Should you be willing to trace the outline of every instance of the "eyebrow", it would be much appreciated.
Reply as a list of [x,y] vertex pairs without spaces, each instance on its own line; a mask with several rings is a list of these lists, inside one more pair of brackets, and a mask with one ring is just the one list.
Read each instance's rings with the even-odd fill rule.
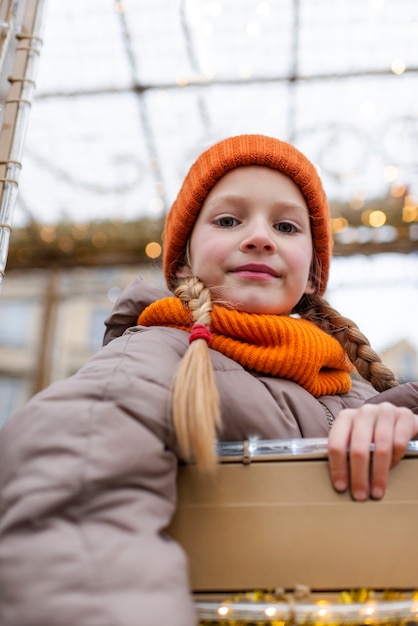
[[211,205],[215,205],[215,206],[220,203],[227,201],[230,201],[234,203],[239,202],[246,199],[246,196],[236,195],[238,194],[233,194],[227,193],[229,194],[225,194],[219,195],[214,198],[210,198],[207,200],[207,204],[211,206]]

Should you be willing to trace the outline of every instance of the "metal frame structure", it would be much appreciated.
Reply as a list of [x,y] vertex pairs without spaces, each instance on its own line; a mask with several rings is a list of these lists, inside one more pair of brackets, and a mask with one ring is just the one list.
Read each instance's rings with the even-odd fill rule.
[[29,114],[34,94],[37,65],[42,45],[41,37],[45,0],[23,0],[17,1],[10,0],[1,2],[0,11],[0,92],[2,109],[1,113],[0,150],[0,285],[3,278],[7,259],[13,214],[17,198],[18,182]]

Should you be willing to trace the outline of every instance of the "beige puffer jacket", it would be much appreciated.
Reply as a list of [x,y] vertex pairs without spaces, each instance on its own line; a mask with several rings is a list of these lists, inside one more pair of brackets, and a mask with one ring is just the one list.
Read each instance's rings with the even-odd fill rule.
[[[54,384],[36,396],[10,419],[0,434],[0,626],[192,626],[196,622],[188,582],[187,563],[182,549],[164,534],[176,507],[176,472],[178,457],[171,417],[171,385],[173,373],[188,346],[188,334],[177,329],[134,327],[136,317],[144,306],[167,293],[148,287],[138,280],[123,294],[107,324],[106,346],[71,378]],[[218,352],[211,351],[221,402],[224,425],[221,439],[238,441],[253,435],[264,438],[325,437],[335,416],[343,407],[356,407],[375,393],[367,384],[355,382],[349,395],[315,398],[294,382],[254,375]]]

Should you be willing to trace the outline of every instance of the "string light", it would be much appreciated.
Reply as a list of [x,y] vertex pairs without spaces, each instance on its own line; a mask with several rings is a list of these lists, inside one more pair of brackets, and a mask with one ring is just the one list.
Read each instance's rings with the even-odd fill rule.
[[397,198],[401,197],[406,193],[406,189],[405,185],[399,184],[392,184],[391,187],[390,191],[390,195],[395,198]]
[[365,608],[361,610],[361,613],[364,615],[370,616],[374,614],[375,610],[375,606],[373,605],[369,605],[371,606],[366,606]]
[[163,212],[164,208],[164,203],[161,197],[155,197],[150,200],[149,205],[149,211],[154,214],[160,214]]
[[55,241],[56,237],[56,228],[53,226],[44,226],[40,229],[39,234],[40,238],[45,242],[48,243]]
[[391,68],[392,72],[398,75],[404,73],[406,69],[406,65],[404,61],[400,59],[394,59],[392,63]]
[[75,224],[72,229],[71,233],[74,239],[79,241],[83,240],[86,236],[88,227],[87,224]]
[[157,242],[150,242],[146,245],[145,250],[145,252],[148,257],[152,259],[156,259],[157,258],[161,255],[162,251],[162,249],[161,245]]
[[61,251],[65,253],[71,252],[74,248],[74,240],[71,238],[67,236],[62,236],[58,241],[58,246]]
[[[196,606],[200,619],[200,624],[207,624],[219,621],[219,615],[222,619],[222,623],[240,624],[253,623],[268,624],[264,619],[269,618],[267,622],[284,626],[308,624],[312,626],[343,624],[349,623],[353,625],[382,623],[388,626],[397,626],[411,619],[415,621],[418,610],[418,605],[415,599],[407,599],[407,595],[402,592],[382,592],[380,601],[375,600],[375,592],[364,589],[342,592],[337,602],[332,604],[325,600],[309,603],[300,602],[290,603],[276,597],[277,604],[267,604],[263,602],[272,594],[260,592],[253,593],[251,598],[247,592],[242,598],[236,597],[233,601],[227,600],[229,605],[208,601],[197,601]],[[224,621],[225,617],[232,622]]]
[[267,607],[264,612],[266,616],[271,617],[273,617],[276,613],[276,609],[273,607]]
[[410,223],[418,220],[418,198],[411,196],[406,196],[405,200],[405,204],[402,209],[402,220],[407,223]]
[[181,87],[184,87],[188,85],[189,83],[189,79],[184,75],[178,75],[176,78],[176,84]]
[[418,197],[413,195],[407,195],[405,199],[405,204],[409,206],[414,206],[415,208],[418,204]]
[[339,217],[331,219],[332,231],[335,234],[339,233],[348,228],[349,224],[348,220],[346,218],[342,217]]
[[379,210],[369,211],[368,222],[372,227],[377,228],[381,227],[385,224],[387,219],[386,215],[383,211]]
[[219,615],[224,616],[228,615],[229,611],[229,608],[225,606],[222,606],[218,608],[217,611]]
[[98,232],[93,233],[91,239],[93,246],[97,248],[101,248],[105,247],[108,241],[108,237],[105,233],[101,231],[96,231]]
[[392,182],[393,182],[398,178],[399,172],[398,168],[393,165],[389,165],[384,168],[384,177],[387,181]]

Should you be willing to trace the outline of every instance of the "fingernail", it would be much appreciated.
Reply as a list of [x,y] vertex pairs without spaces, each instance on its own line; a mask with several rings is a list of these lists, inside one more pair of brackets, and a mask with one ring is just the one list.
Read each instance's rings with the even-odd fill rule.
[[339,492],[343,492],[346,491],[347,487],[347,485],[344,481],[340,480],[336,480],[334,484],[334,488]]
[[382,498],[384,494],[384,490],[380,487],[374,487],[371,494],[373,499],[377,499],[377,500]]
[[353,494],[352,493],[354,499],[359,501],[363,501],[368,499],[368,494],[363,490],[357,490],[359,491],[354,491]]

